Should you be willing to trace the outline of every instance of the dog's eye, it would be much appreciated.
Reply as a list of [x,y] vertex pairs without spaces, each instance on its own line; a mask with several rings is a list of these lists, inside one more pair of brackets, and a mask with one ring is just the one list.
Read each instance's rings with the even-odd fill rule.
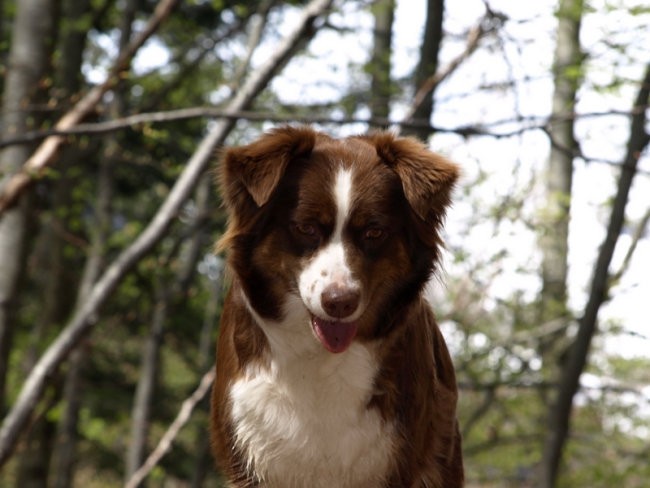
[[315,225],[308,223],[293,223],[294,229],[300,234],[307,237],[315,237],[318,231]]
[[367,240],[374,241],[383,238],[385,234],[385,232],[382,228],[376,227],[370,227],[366,229],[365,230],[363,234],[364,239]]
[[290,227],[293,238],[296,243],[300,252],[311,251],[317,248],[322,241],[322,231],[319,225],[315,223],[301,222],[292,222]]

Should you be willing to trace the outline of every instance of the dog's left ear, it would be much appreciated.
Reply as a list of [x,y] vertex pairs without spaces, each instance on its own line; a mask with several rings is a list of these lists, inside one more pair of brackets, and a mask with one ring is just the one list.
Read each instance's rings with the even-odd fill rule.
[[432,221],[439,223],[444,216],[445,209],[450,203],[451,193],[459,175],[459,167],[444,157],[430,151],[418,140],[406,137],[398,137],[389,132],[380,132],[367,137],[375,145],[378,156],[395,171],[401,180],[404,194],[410,206],[418,217],[424,221]]
[[246,146],[231,148],[225,153],[220,174],[222,194],[227,205],[232,208],[241,209],[251,199],[258,208],[267,203],[291,160],[309,156],[315,144],[316,134],[313,130],[307,127],[292,127],[288,126],[275,129],[265,134],[254,142]]

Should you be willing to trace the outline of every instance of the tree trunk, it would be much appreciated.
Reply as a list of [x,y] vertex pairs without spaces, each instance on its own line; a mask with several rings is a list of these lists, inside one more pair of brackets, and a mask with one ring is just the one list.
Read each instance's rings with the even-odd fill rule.
[[71,100],[81,89],[83,85],[83,76],[81,68],[89,30],[89,26],[79,25],[80,19],[84,18],[91,13],[91,0],[62,0],[62,19],[78,19],[78,22],[64,22],[62,27],[60,49],[61,57],[57,71],[57,82],[56,86],[60,88],[60,93],[54,93],[59,102],[66,110],[72,105]]
[[160,299],[155,305],[151,328],[145,344],[140,375],[135,394],[131,416],[131,425],[125,472],[125,481],[129,480],[143,462],[145,457],[150,423],[152,402],[159,368],[160,348],[162,344],[164,327],[167,316],[168,300]]
[[[18,4],[12,34],[8,73],[4,87],[2,122],[3,134],[17,134],[34,128],[35,122],[31,108],[41,96],[39,84],[46,73],[49,63],[53,38],[55,13],[55,2],[48,0],[28,0]],[[4,410],[9,355],[11,351],[18,304],[18,291],[24,272],[27,244],[29,197],[24,197],[0,219],[0,409]],[[33,487],[45,486],[54,432],[52,423],[44,419],[30,429],[17,472],[18,486]],[[32,148],[28,146],[11,146],[0,152],[0,175],[7,176],[17,171],[29,156]]]
[[[214,363],[214,350],[215,336],[214,332],[216,328],[224,287],[222,279],[223,273],[214,281],[209,281],[210,291],[210,299],[206,308],[204,318],[199,346],[200,362],[200,370],[204,371],[208,370],[210,365]],[[210,451],[210,443],[204,427],[199,427],[195,435],[197,447],[198,445],[195,467],[192,478],[190,488],[200,488],[203,484],[205,478],[214,463]],[[202,401],[201,408],[206,411],[209,411],[209,395]]]
[[[443,36],[444,0],[427,0],[427,14],[422,43],[420,50],[420,58],[414,74],[414,88],[415,92],[432,76],[438,71],[438,58]],[[434,92],[426,97],[413,113],[412,120],[429,124],[433,113],[433,104]],[[414,136],[426,142],[431,134],[431,130],[424,128],[405,128],[401,131],[406,135]]]
[[[5,22],[7,22],[5,15],[5,10],[6,8],[4,0],[0,0],[0,65],[6,66],[7,64],[6,46],[10,45],[9,44],[8,39],[5,38]],[[0,80],[0,91],[2,91],[4,80]]]
[[[540,338],[539,351],[546,379],[553,381],[559,378],[563,371],[560,365],[562,350],[566,345],[560,340],[565,337],[570,318],[567,306],[568,238],[574,153],[576,148],[574,136],[574,113],[577,91],[581,77],[582,55],[579,38],[580,24],[583,8],[583,0],[560,0],[556,44],[554,56],[554,91],[552,103],[552,120],[549,129],[551,148],[544,175],[545,193],[545,205],[541,213],[541,232],[539,244],[542,255],[542,285],[539,318],[539,325],[562,319],[566,327]],[[547,488],[553,486],[556,473],[551,471],[550,461],[545,447],[541,467],[540,486]],[[550,404],[543,389],[542,396],[545,403]]]
[[[552,104],[552,117],[557,119],[550,122],[549,133],[551,141],[551,150],[544,176],[546,194],[545,205],[541,217],[541,224],[540,248],[542,252],[542,282],[540,323],[545,323],[560,317],[568,318],[566,306],[567,288],[568,228],[569,224],[574,153],[576,148],[574,136],[574,109],[582,62],[582,55],[579,39],[580,22],[583,8],[583,0],[561,0],[558,15],[559,19],[554,62],[554,79],[555,87]],[[557,359],[554,344],[559,336],[548,336],[540,346],[542,358],[548,365]]]
[[[71,188],[76,182],[69,178],[68,171],[82,155],[77,147],[65,147],[59,170],[60,176],[50,182],[54,186],[51,208],[48,219],[43,223],[34,255],[39,262],[36,266],[40,271],[36,277],[43,292],[42,306],[30,337],[31,344],[22,365],[28,372],[37,361],[42,342],[52,327],[62,324],[65,317],[69,315],[74,305],[74,295],[69,292],[77,286],[79,277],[75,267],[65,256],[67,244],[62,235],[69,227],[70,220],[75,218],[71,213]],[[54,483],[58,487],[61,459],[73,460],[74,452],[67,449],[72,437],[76,437],[76,417],[74,435],[67,430],[62,443],[61,425],[70,425],[69,405],[77,406],[80,396],[74,396],[74,391],[78,385],[79,377],[69,365],[68,373],[73,373],[74,382],[66,380],[63,391],[65,407],[57,428],[45,414],[30,433],[27,441],[28,445],[40,446],[40,451],[31,450],[39,455],[22,456],[19,469],[22,485],[30,477],[34,486],[44,486],[47,478],[53,475]],[[49,96],[56,98],[64,107],[68,105],[68,99],[81,89],[81,64],[87,31],[79,28],[76,23],[65,22],[59,34],[60,62],[57,67],[56,87]],[[65,19],[80,19],[90,8],[88,0],[77,1],[67,0],[62,6],[61,16]],[[75,364],[83,353],[75,354],[70,364]],[[36,465],[40,459],[41,466]]]
[[591,343],[597,327],[597,316],[600,307],[605,300],[609,278],[609,268],[616,244],[621,232],[625,217],[625,209],[640,156],[650,142],[650,136],[646,131],[646,113],[650,98],[650,64],[648,64],[632,112],[632,121],[626,156],[621,168],[621,172],[605,239],[601,246],[593,274],[589,298],[583,315],[580,321],[577,335],[569,351],[566,368],[560,380],[558,398],[550,413],[542,463],[542,469],[539,486],[543,488],[553,488],[556,483],[563,451],[569,434],[573,399],[579,388],[580,377],[585,368]]
[[[222,295],[224,290],[223,277],[223,266],[213,275],[206,276],[205,281],[209,290],[209,298],[204,313],[204,317],[199,342],[199,371],[207,371],[214,363],[214,353],[215,333],[222,304]],[[201,488],[206,476],[210,471],[213,461],[210,451],[209,436],[206,436],[204,427],[199,427],[195,435],[197,448],[195,466],[192,476],[190,488]],[[213,182],[205,175],[197,191],[197,207],[207,213],[211,210],[209,204],[210,192]],[[209,410],[209,395],[202,402],[200,406],[207,414]]]
[[392,46],[392,29],[394,17],[395,5],[395,0],[379,0],[373,4],[372,9],[374,17],[373,46],[372,56],[369,65],[369,70],[371,77],[370,109],[372,118],[388,119],[390,111],[390,102],[392,94],[391,62]]
[[[29,123],[32,116],[29,112],[30,105],[39,96],[39,82],[45,74],[48,67],[54,20],[54,0],[24,0],[16,4],[17,10],[13,25],[8,71],[5,81],[2,104],[2,134],[7,135],[18,134],[32,128]],[[27,198],[21,198],[17,205],[0,218],[0,412],[4,412],[8,363],[8,358],[12,345],[13,330],[17,305],[17,292],[19,283],[23,273],[26,245],[26,235],[29,204]],[[7,176],[15,173],[29,156],[31,151],[30,146],[9,146],[0,152],[0,188],[4,186]]]
[[25,450],[20,458],[20,462],[17,469],[16,480],[16,486],[22,488],[43,488],[47,487],[47,479],[53,448],[56,430],[56,424],[48,418],[41,418],[38,422],[33,425],[29,433]]
[[209,177],[203,177],[197,189],[197,213],[191,227],[191,231],[187,233],[191,238],[180,257],[181,263],[172,283],[166,283],[164,279],[159,280],[161,284],[156,294],[156,301],[151,326],[143,352],[141,371],[134,398],[131,419],[131,432],[126,461],[125,480],[128,481],[142,464],[145,458],[152,409],[160,362],[160,349],[162,345],[164,329],[171,307],[187,290],[195,273],[198,260],[206,244],[206,234],[202,228],[208,213],[207,209],[209,192],[211,181]]
[[[53,488],[68,488],[74,485],[74,473],[78,435],[79,410],[82,403],[83,381],[83,371],[86,366],[91,345],[85,343],[72,353],[69,360],[64,385],[63,411],[58,426],[56,448],[50,477]],[[111,203],[113,192],[113,167],[115,163],[115,154],[120,148],[115,134],[108,141],[99,163],[94,218],[90,230],[90,247],[83,271],[77,295],[77,304],[83,303],[89,296],[91,290],[104,269],[107,240],[111,230]],[[79,88],[82,56],[83,51],[80,47],[85,43],[85,31],[71,31],[65,36],[62,49],[70,50],[70,56],[62,63],[61,74],[61,83],[64,88],[61,97],[65,103]],[[129,2],[123,11],[119,46],[120,54],[125,49],[131,36],[131,26],[135,13],[135,2]],[[90,9],[90,3],[86,0],[82,2],[68,0],[65,6],[70,17],[77,18]],[[110,111],[111,117],[120,117],[123,112],[123,100],[119,83],[115,89]]]

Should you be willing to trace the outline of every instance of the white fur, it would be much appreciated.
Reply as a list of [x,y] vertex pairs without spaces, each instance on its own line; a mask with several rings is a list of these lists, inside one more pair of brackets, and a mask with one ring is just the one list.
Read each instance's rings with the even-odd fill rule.
[[[342,230],[349,214],[352,186],[351,172],[342,170],[337,175],[333,191],[337,207],[337,220],[331,241],[312,260],[299,275],[299,295],[288,295],[284,304],[284,318],[278,322],[266,320],[257,315],[244,295],[248,309],[267,337],[270,349],[269,366],[249,367],[244,376],[231,386],[232,417],[237,447],[245,453],[250,474],[265,488],[339,488],[354,487],[369,488],[381,486],[394,461],[395,434],[393,425],[384,421],[378,411],[366,408],[373,394],[374,382],[379,366],[374,345],[353,342],[347,350],[338,354],[329,353],[316,338],[311,328],[311,314],[327,318],[319,299],[325,286],[334,282],[346,287],[358,287],[347,264],[342,239]],[[362,312],[362,306],[347,320],[355,320]]]
[[337,210],[337,216],[333,239],[335,241],[341,241],[342,231],[343,227],[347,220],[350,209],[352,197],[352,172],[348,169],[340,169],[337,173],[333,189],[333,193]]
[[235,382],[230,389],[233,421],[237,446],[244,452],[249,462],[249,469],[265,488],[315,487],[373,487],[382,485],[386,474],[392,466],[394,449],[394,430],[392,424],[386,423],[375,409],[366,409],[373,392],[374,379],[378,369],[374,347],[355,342],[343,353],[333,354],[326,351],[311,334],[309,313],[296,296],[287,301],[285,319],[281,322],[266,321],[253,314],[270,340],[270,367],[250,366],[244,377]]
[[[321,300],[322,293],[328,285],[337,284],[342,288],[360,290],[360,284],[353,278],[351,270],[347,264],[343,244],[339,241],[332,241],[323,249],[319,251],[299,275],[298,284],[300,295],[308,309],[315,315],[325,319],[335,320],[323,308]],[[356,320],[363,313],[363,307],[359,306],[351,316],[345,318],[346,322]]]

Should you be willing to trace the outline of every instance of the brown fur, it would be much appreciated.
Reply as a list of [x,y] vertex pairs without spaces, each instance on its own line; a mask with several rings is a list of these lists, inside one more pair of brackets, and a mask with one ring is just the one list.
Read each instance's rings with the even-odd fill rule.
[[[442,243],[439,233],[458,172],[456,165],[427,150],[419,141],[382,132],[338,141],[309,128],[283,127],[264,135],[253,144],[225,152],[219,182],[231,221],[218,247],[229,250],[228,262],[233,274],[233,283],[224,306],[217,355],[217,375],[212,396],[212,438],[214,455],[233,486],[254,486],[241,453],[235,451],[227,390],[249,364],[269,362],[269,349],[264,332],[258,327],[243,301],[239,290],[243,290],[259,316],[279,321],[282,317],[282,302],[287,293],[296,293],[296,271],[309,256],[312,248],[321,244],[292,231],[289,221],[316,222],[324,240],[334,224],[333,200],[325,183],[338,165],[355,165],[354,208],[346,233],[350,265],[359,276],[365,293],[372,297],[361,319],[356,341],[380,341],[380,369],[375,380],[375,393],[366,408],[378,410],[386,421],[395,422],[399,430],[395,470],[386,476],[386,487],[461,487],[463,483],[461,444],[455,415],[457,394],[453,365],[434,316],[422,297],[424,286],[436,268]],[[381,226],[387,236],[379,242],[364,240],[363,234],[369,222]]]

